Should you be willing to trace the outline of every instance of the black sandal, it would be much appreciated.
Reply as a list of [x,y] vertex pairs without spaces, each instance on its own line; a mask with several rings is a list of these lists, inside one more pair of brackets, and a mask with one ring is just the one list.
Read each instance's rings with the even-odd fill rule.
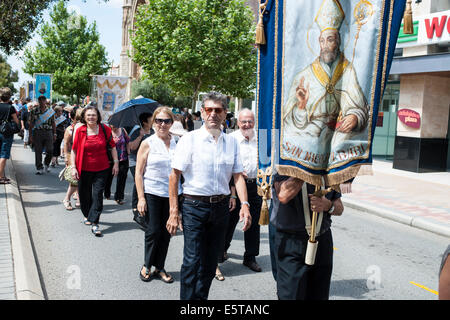
[[[159,279],[166,283],[172,283],[174,281],[172,276],[169,274],[163,269],[159,270],[155,270],[152,274],[155,278]],[[167,277],[166,278],[161,275],[161,273],[165,273],[163,274]]]
[[4,177],[0,178],[0,184],[9,184],[11,183],[10,179],[6,178],[7,177]]
[[[142,281],[147,282],[151,281],[151,277],[150,270],[148,269],[143,265],[139,273],[139,276]],[[145,276],[142,275],[142,271],[144,267],[146,271],[145,272]],[[144,277],[147,276],[149,277]]]

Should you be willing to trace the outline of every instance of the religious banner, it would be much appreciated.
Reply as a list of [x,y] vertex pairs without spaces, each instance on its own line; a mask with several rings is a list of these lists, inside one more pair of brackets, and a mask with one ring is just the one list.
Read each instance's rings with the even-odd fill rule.
[[128,82],[128,77],[104,76],[96,76],[97,100],[97,105],[99,110],[102,115],[103,120],[107,120],[113,114],[115,109],[119,106],[126,102],[126,93]]
[[35,74],[34,77],[35,88],[34,93],[34,100],[37,100],[40,96],[44,96],[50,101],[51,101],[52,95],[52,75],[50,74]]
[[386,84],[404,10],[406,0],[262,0],[259,26],[264,25],[264,39],[258,51],[257,106],[259,152],[260,188],[271,184],[270,176],[275,173],[296,177],[316,186],[331,186],[339,191],[339,185],[354,178],[363,166],[372,164],[372,143],[380,104]]
[[27,92],[27,98],[33,99],[34,97],[34,84],[31,80],[30,82],[27,82],[27,88],[26,86]]

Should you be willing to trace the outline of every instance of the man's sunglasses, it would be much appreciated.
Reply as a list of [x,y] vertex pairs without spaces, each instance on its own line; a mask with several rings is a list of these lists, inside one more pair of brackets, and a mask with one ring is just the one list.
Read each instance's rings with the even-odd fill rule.
[[172,119],[162,119],[156,118],[155,121],[155,123],[160,124],[164,123],[166,124],[170,124],[172,123]]
[[208,115],[212,113],[213,109],[214,110],[216,114],[223,114],[221,113],[225,110],[222,108],[213,108],[205,107],[204,110]]

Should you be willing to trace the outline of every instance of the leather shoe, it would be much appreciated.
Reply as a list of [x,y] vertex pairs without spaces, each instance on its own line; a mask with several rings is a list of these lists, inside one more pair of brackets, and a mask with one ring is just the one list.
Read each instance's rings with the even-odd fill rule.
[[244,261],[243,264],[244,265],[248,267],[250,269],[255,272],[261,272],[262,270],[258,264],[254,261]]

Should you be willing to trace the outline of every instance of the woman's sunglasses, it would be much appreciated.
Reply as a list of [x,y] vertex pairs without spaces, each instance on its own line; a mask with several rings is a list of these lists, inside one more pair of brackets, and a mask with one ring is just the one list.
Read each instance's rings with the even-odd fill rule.
[[172,123],[172,119],[162,119],[156,118],[155,121],[155,123],[160,124],[164,123],[165,124],[170,124]]

